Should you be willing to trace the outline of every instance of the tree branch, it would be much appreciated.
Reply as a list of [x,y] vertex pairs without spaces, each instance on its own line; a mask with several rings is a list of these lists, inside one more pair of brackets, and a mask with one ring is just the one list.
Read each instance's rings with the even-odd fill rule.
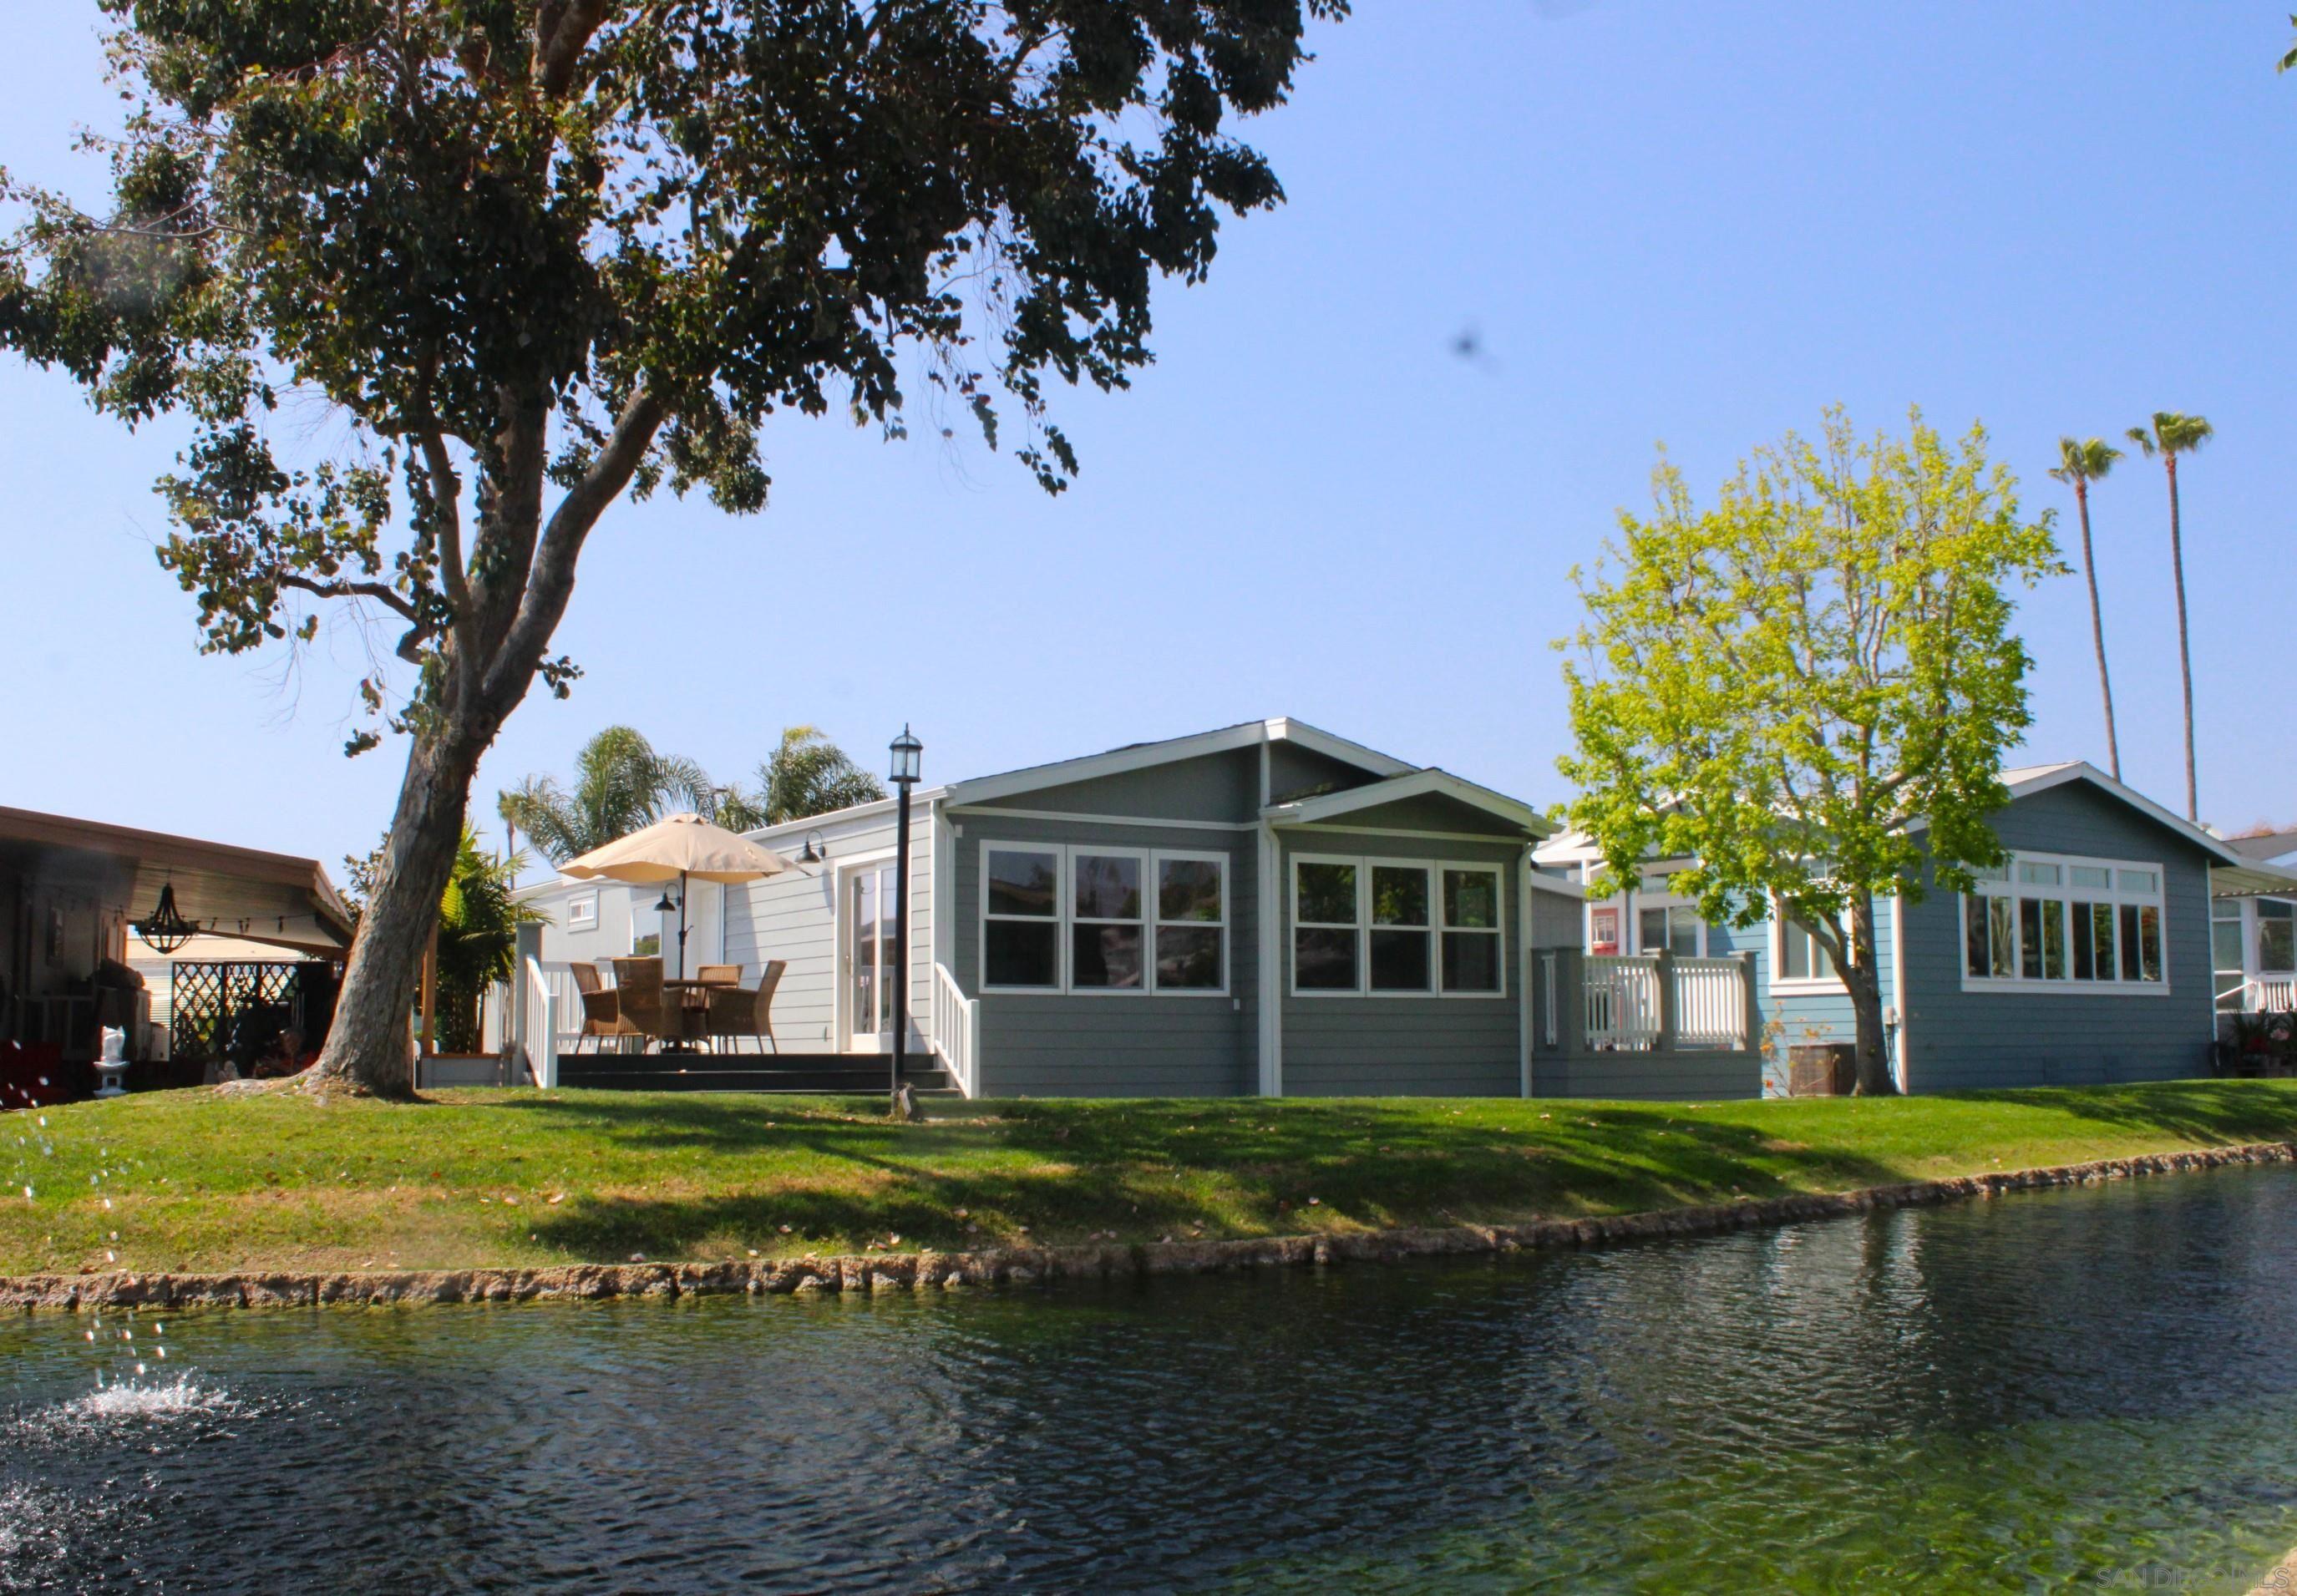
[[604,510],[627,486],[670,412],[667,404],[643,385],[625,405],[608,440],[581,479],[561,501],[543,531],[519,609],[502,644],[488,667],[482,690],[487,703],[498,703],[504,713],[524,689],[571,596],[577,559],[586,537]]
[[279,586],[306,591],[323,597],[364,597],[381,603],[420,629],[424,629],[411,602],[390,586],[380,582],[333,580],[319,580],[284,572],[275,578]]
[[584,49],[605,17],[608,0],[554,0],[542,8],[539,20],[537,45],[538,79],[544,93],[554,98],[567,92]]

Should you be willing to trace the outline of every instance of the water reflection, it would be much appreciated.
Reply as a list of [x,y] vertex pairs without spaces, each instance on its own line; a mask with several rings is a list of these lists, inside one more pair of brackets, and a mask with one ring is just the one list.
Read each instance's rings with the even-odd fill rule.
[[[200,1371],[169,1395],[94,1404],[65,1320],[29,1320],[0,1330],[12,1412],[0,1460],[1,1578],[17,1588],[364,1589],[2035,1589],[2165,1567],[2213,1571],[2234,1590],[2297,1539],[2297,1357],[2287,1345],[2297,1288],[2297,1172],[2260,1169],[1593,1254],[952,1299],[727,1302],[192,1317],[168,1326],[177,1360]],[[57,1506],[103,1503],[102,1532]]]

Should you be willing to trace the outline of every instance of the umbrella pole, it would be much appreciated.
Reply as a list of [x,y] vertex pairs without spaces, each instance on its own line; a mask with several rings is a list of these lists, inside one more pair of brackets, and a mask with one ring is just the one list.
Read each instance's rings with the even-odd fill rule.
[[679,901],[679,924],[678,937],[678,979],[683,979],[683,955],[687,936],[687,900],[688,889],[687,872],[681,869],[679,876],[680,889]]

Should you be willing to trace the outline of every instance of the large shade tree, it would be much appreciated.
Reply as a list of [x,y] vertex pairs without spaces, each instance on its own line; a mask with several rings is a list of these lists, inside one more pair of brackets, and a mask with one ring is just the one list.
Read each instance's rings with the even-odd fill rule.
[[1651,516],[1625,515],[1602,565],[1580,583],[1588,614],[1565,669],[1576,747],[1560,764],[1579,789],[1569,813],[1601,850],[1609,874],[1632,881],[1651,856],[1692,860],[1672,881],[1713,922],[1750,926],[1774,913],[1809,936],[1841,978],[1855,1013],[1858,1092],[1889,1092],[1876,939],[1876,898],[1971,886],[1970,868],[2002,859],[1988,818],[2006,802],[2002,757],[2029,723],[2026,650],[2012,631],[2013,589],[2060,570],[2049,520],[2023,521],[2011,475],[1987,462],[1982,429],[1954,447],[1915,415],[1909,437],[1861,439],[1835,410],[1816,445],[1792,435],[1753,455],[1707,509],[1697,506],[1680,472],[1662,463]]
[[[611,503],[666,485],[744,512],[766,503],[759,430],[776,411],[839,412],[898,432],[922,396],[934,424],[967,415],[995,446],[1001,426],[1022,432],[1017,457],[1057,491],[1076,462],[1045,409],[1048,377],[1116,389],[1149,358],[1151,282],[1207,271],[1222,216],[1274,205],[1280,185],[1234,122],[1283,101],[1303,59],[1305,22],[1342,13],[1347,0],[101,0],[129,111],[100,215],[50,193],[12,191],[31,215],[0,252],[0,343],[78,378],[99,408],[132,425],[172,410],[190,418],[181,469],[162,484],[176,528],[161,557],[196,596],[207,647],[235,652],[316,634],[318,604],[342,600],[386,618],[414,683],[402,694],[377,672],[363,689],[383,729],[408,735],[408,761],[374,893],[352,952],[317,1083],[403,1090],[402,1033],[423,944],[453,863],[475,764],[537,678],[564,694],[578,668],[551,648],[585,542]],[[325,401],[335,425],[275,424],[291,393]]]

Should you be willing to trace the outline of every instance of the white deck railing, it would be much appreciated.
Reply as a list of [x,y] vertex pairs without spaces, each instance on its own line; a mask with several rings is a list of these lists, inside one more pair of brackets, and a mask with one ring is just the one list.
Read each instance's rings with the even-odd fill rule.
[[2235,1011],[2247,1014],[2297,1012],[2297,975],[2276,975],[2243,978],[2238,984],[2218,993],[2218,1006],[2220,1012]]
[[[1585,958],[1582,989],[1586,1046],[1596,1050],[1651,1050],[1666,1043],[1676,1048],[1742,1049],[1748,1047],[1748,965],[1742,958],[1591,955]],[[1669,1002],[1662,1004],[1662,978]]]
[[932,987],[931,1044],[963,1094],[969,1098],[976,1094],[979,1049],[979,1002],[964,995],[948,966],[935,963]]
[[1657,958],[1639,956],[1591,955],[1585,958],[1583,985],[1587,1043],[1601,1050],[1648,1050],[1657,1044],[1660,1032],[1660,1010]]

